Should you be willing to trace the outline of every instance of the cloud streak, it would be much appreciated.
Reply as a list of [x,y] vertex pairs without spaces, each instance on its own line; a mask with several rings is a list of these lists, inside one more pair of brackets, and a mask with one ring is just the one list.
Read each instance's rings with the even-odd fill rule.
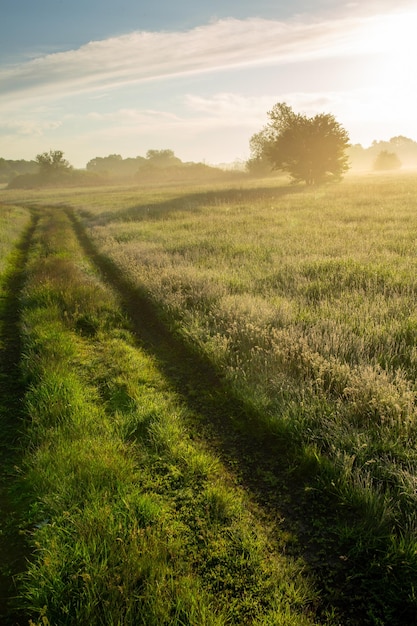
[[[223,161],[247,154],[249,137],[266,123],[266,112],[278,101],[286,101],[295,109],[310,115],[322,110],[331,112],[353,132],[352,139],[363,142],[388,133],[416,136],[415,112],[417,87],[413,64],[417,51],[414,30],[417,14],[414,0],[408,8],[399,0],[395,10],[388,11],[386,1],[345,6],[345,14],[330,14],[325,17],[300,16],[284,22],[259,18],[223,19],[184,31],[160,32],[136,32],[86,44],[76,49],[44,55],[13,66],[0,65],[0,132],[3,150],[13,158],[28,158],[50,147],[63,147],[72,163],[76,159],[80,166],[97,154],[116,152],[133,155],[144,152],[150,147],[169,147],[179,151],[182,157],[191,160],[207,158],[212,162]],[[199,80],[174,80],[194,76]]]
[[301,21],[284,22],[253,18],[245,20],[225,19],[183,32],[136,32],[107,40],[91,42],[75,50],[47,55],[0,71],[0,102],[6,105],[24,98],[56,98],[114,88],[133,83],[261,64],[279,64],[335,56],[358,54],[369,51],[369,42],[364,35],[370,18],[356,17],[306,23]]

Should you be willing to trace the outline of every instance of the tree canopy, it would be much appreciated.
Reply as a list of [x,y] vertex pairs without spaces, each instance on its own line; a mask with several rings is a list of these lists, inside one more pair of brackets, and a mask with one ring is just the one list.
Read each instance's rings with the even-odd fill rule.
[[22,159],[18,160],[8,160],[0,157],[0,184],[4,183],[8,183],[14,178],[20,175],[25,174],[33,174],[37,171],[38,167],[35,161],[27,161]]
[[8,188],[30,188],[48,186],[55,186],[83,184],[85,179],[84,172],[74,171],[73,167],[64,157],[64,153],[59,150],[52,150],[37,155],[34,161],[30,162],[33,166],[35,170],[34,172],[32,166],[26,173],[18,174],[9,181]]
[[140,156],[123,159],[120,154],[111,154],[105,157],[96,157],[88,162],[86,166],[87,171],[97,174],[112,178],[127,179],[135,175],[140,167],[147,162],[145,158]]
[[37,155],[35,160],[39,167],[39,172],[42,178],[47,180],[52,179],[57,179],[69,172],[72,171],[72,167],[68,161],[64,157],[64,153],[59,150],[50,150],[49,152],[45,152]]
[[349,137],[347,132],[336,120],[332,114],[320,114],[310,117],[296,113],[285,103],[277,103],[268,114],[270,121],[262,130],[251,138],[250,144],[252,156],[252,162],[266,161],[270,163],[274,169],[281,170],[289,173],[295,182],[303,181],[310,185],[322,182],[329,178],[339,180],[348,169],[348,158],[345,152],[349,145]]
[[180,159],[176,157],[174,152],[169,149],[155,150],[157,149],[149,149],[146,154],[146,158],[150,161],[154,163],[162,164],[164,166],[168,166],[180,164],[182,163]]
[[71,169],[71,165],[69,163],[64,157],[64,153],[59,150],[50,150],[49,152],[45,152],[36,156],[36,161],[42,170],[54,170]]

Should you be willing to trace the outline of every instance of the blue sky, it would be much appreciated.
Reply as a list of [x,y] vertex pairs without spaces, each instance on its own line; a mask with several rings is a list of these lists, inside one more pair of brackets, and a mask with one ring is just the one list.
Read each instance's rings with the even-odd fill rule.
[[333,113],[349,132],[352,142],[367,145],[374,139],[386,139],[401,134],[417,140],[417,82],[415,73],[417,8],[414,0],[351,2],[338,0],[254,1],[215,0],[211,2],[155,0],[151,2],[96,0],[73,1],[55,0],[1,0],[0,43],[0,158],[29,159],[48,149],[60,149],[74,166],[83,167],[91,158],[116,153],[124,157],[144,155],[148,149],[170,148],[184,161],[228,162],[249,157],[249,138],[267,122],[267,112],[276,102],[285,101],[303,114]]

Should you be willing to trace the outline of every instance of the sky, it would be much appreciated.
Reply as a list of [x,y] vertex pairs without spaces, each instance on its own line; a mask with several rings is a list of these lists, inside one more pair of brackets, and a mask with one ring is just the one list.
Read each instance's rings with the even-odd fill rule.
[[145,156],[148,149],[171,149],[184,162],[229,163],[250,158],[249,139],[268,122],[267,112],[278,102],[287,102],[295,111],[309,116],[318,113],[332,113],[348,132],[351,142],[369,146],[373,140],[387,140],[400,134],[417,141],[417,4],[415,0],[363,0],[359,2],[336,0],[181,0],[23,0],[0,0],[0,157],[8,159],[33,159],[41,152],[60,149],[71,164],[82,169],[94,157],[120,154],[123,158]]

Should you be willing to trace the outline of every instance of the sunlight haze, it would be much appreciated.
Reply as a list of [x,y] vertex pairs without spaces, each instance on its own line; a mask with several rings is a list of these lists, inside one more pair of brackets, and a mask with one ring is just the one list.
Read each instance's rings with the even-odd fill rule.
[[51,149],[60,149],[75,167],[84,167],[91,158],[116,153],[126,157],[144,155],[148,149],[172,149],[183,161],[230,162],[249,158],[249,138],[265,124],[268,112],[276,102],[283,101],[304,114],[332,113],[347,130],[352,142],[367,146],[374,140],[386,140],[400,134],[417,141],[417,79],[415,74],[417,10],[414,2],[370,2],[366,3],[299,0],[293,3],[261,1],[255,5],[250,2],[181,3],[174,8],[164,0],[158,0],[149,6],[127,0],[117,4],[95,0],[67,5],[46,0],[35,2],[20,0],[3,8],[0,29],[0,111],[1,157],[8,159],[32,159],[38,153]]

